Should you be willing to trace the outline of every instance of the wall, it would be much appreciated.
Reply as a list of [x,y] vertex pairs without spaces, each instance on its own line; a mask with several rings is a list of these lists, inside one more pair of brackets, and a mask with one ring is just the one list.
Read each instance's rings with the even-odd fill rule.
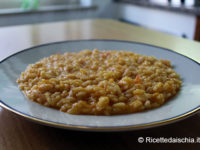
[[159,30],[165,32],[179,36],[186,35],[188,39],[193,39],[195,30],[196,20],[194,15],[185,14],[183,13],[179,13],[163,10],[149,8],[126,4],[120,4],[118,10],[118,17],[125,20],[153,29]]

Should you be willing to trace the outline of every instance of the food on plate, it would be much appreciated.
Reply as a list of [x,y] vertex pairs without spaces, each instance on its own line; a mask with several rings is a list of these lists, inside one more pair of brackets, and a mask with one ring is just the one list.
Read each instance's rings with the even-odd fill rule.
[[100,51],[96,49],[94,50],[85,50],[75,53],[68,52],[63,54],[56,54],[46,58],[44,58],[34,64],[30,64],[25,71],[21,75],[17,81],[20,88],[30,100],[31,100],[45,106],[54,108],[67,113],[74,114],[105,115],[112,115],[133,113],[159,107],[180,91],[181,81],[179,76],[173,69],[169,60],[159,60],[152,56],[145,56],[127,51],[118,51],[114,50],[110,51]]

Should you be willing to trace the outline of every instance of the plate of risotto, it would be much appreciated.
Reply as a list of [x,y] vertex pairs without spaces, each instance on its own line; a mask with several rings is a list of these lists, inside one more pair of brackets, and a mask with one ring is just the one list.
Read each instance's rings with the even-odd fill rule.
[[185,56],[170,50],[142,43],[113,40],[75,40],[47,44],[38,46],[23,50],[8,57],[0,62],[0,106],[23,117],[42,124],[66,129],[90,131],[120,131],[140,129],[154,127],[171,123],[188,117],[200,110],[200,82],[199,78],[200,70],[200,64]]

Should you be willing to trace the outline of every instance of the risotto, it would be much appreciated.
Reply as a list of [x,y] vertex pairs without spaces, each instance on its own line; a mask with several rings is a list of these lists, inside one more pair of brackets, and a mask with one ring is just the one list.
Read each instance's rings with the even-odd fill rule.
[[172,69],[172,67],[169,60],[159,60],[151,56],[145,56],[126,51],[100,51],[96,49],[94,50],[84,50],[77,53],[72,53],[56,54],[46,58],[44,58],[34,64],[30,64],[17,81],[20,88],[30,100],[31,100],[45,106],[54,108],[67,113],[74,114],[107,115],[111,115],[133,113],[161,106],[163,104],[178,92],[181,86],[180,76]]

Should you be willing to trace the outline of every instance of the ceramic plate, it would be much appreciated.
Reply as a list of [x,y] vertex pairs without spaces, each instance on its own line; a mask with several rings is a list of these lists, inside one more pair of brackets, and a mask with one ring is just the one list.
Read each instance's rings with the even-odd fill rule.
[[[0,62],[0,105],[5,108],[21,116],[46,125],[57,127],[77,130],[102,131],[112,131],[131,130],[152,127],[174,122],[192,115],[200,109],[200,82],[199,78],[200,72],[200,65],[196,62],[187,57],[184,56],[173,51],[145,44],[125,41],[103,40],[79,40],[77,41],[70,41],[47,44],[27,49],[19,52],[7,58]],[[126,50],[145,55],[154,56],[159,59],[166,59],[170,60],[176,72],[181,75],[183,83],[182,87],[178,95],[162,106],[162,107],[143,112],[133,114],[110,116],[75,115],[65,113],[49,108],[40,105],[27,99],[19,89],[15,81],[26,68],[28,64],[34,63],[44,57],[47,57],[56,53],[77,52],[83,49],[92,49],[97,48],[101,50]]]

